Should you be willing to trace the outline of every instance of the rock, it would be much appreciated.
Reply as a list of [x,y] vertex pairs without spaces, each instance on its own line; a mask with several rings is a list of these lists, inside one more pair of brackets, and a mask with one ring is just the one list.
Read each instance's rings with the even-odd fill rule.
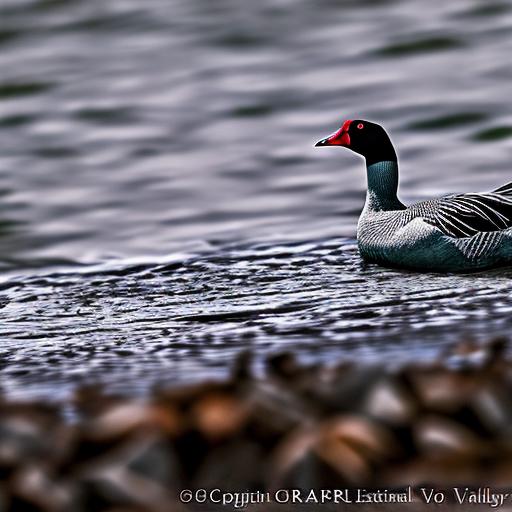
[[140,437],[135,436],[121,446],[81,466],[76,473],[78,481],[92,503],[102,503],[104,507],[108,506],[145,507],[155,512],[166,511],[169,503],[176,502],[176,496],[182,482],[182,476],[174,454],[172,450],[162,438],[145,435]]
[[[337,483],[355,485],[371,480],[374,467],[383,463],[389,457],[395,456],[399,448],[392,434],[385,428],[364,417],[346,415],[326,421],[315,427],[311,427],[297,431],[288,436],[277,449],[273,457],[273,467],[277,468],[273,481],[278,482],[290,481],[289,473],[301,473],[312,471],[306,466],[316,465],[320,462],[327,466],[336,477]],[[299,465],[303,466],[300,472],[296,471]]]
[[190,414],[190,420],[192,425],[208,439],[212,441],[217,441],[234,435],[242,429],[248,420],[249,414],[249,406],[241,400],[232,395],[216,392],[211,392],[198,399],[193,405]]
[[47,512],[66,512],[75,508],[77,502],[76,487],[55,482],[49,475],[48,469],[42,466],[32,465],[27,465],[15,472],[10,481],[9,487],[11,498],[11,508],[14,510],[23,509],[27,507]]
[[124,402],[126,403],[116,404],[107,410],[99,414],[89,421],[86,422],[83,429],[84,436],[91,440],[101,442],[127,435],[139,430],[151,430],[160,431],[172,437],[176,437],[184,428],[184,420],[176,409],[168,405],[165,407],[152,404],[148,404],[135,402]]
[[437,412],[449,414],[455,413],[468,403],[480,384],[479,378],[471,375],[456,373],[436,367],[429,368],[408,369],[413,391],[418,398],[418,404],[420,408],[433,412]]
[[403,425],[413,421],[418,411],[418,405],[414,397],[411,392],[393,378],[386,378],[375,384],[369,391],[363,403],[363,411],[372,417],[393,425]]
[[489,454],[489,448],[486,443],[464,425],[445,417],[431,415],[418,420],[414,426],[414,438],[419,451],[429,458],[450,457],[456,457],[467,460],[474,460]]
[[62,458],[67,456],[74,428],[65,424],[55,410],[48,408],[43,408],[35,404],[13,404],[6,406],[0,406],[0,468],[14,468],[29,461],[51,460],[58,464]]
[[[17,403],[0,397],[0,511],[85,512],[178,512],[189,508],[178,503],[178,490],[230,486],[232,490],[272,490],[287,487],[311,489],[396,486],[429,484],[440,487],[459,485],[507,486],[512,476],[512,362],[506,357],[504,341],[496,340],[484,346],[465,342],[436,363],[409,364],[394,372],[383,365],[366,366],[344,362],[338,366],[303,365],[289,353],[268,360],[269,375],[256,378],[250,374],[250,354],[240,356],[237,367],[228,379],[153,391],[145,400],[104,394],[103,388],[90,386],[76,393],[75,403],[74,426],[62,414],[70,405],[49,406],[39,403]],[[259,504],[251,508],[262,510],[273,508]]]

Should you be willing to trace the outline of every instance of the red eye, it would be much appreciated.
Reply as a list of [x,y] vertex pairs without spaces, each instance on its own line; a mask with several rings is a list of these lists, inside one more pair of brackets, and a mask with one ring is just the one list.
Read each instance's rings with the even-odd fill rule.
[[363,123],[359,123],[357,126],[358,129],[362,129],[364,128],[364,124]]

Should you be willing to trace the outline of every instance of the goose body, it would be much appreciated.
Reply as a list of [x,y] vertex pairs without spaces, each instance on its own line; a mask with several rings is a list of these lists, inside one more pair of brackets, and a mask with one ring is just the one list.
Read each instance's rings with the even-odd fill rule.
[[423,270],[446,271],[469,271],[507,265],[512,265],[512,182],[491,192],[451,195],[406,206],[397,198],[398,180],[398,165],[396,154],[387,134],[379,125],[362,120],[345,122],[341,128],[332,135],[318,142],[317,146],[339,146],[348,147],[366,158],[368,188],[364,207],[358,222],[357,237],[360,254],[365,260],[386,265]]

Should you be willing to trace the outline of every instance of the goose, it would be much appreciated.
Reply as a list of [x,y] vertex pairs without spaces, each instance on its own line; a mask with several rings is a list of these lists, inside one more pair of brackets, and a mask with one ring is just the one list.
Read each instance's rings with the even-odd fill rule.
[[316,147],[339,146],[347,148],[366,159],[367,191],[365,203],[357,225],[357,241],[360,254],[364,260],[385,266],[398,267],[424,271],[459,272],[480,270],[512,264],[512,182],[490,192],[456,194],[423,201],[407,206],[402,203],[397,196],[399,177],[398,158],[390,138],[384,128],[374,122],[359,120],[345,120],[337,131],[317,142]]

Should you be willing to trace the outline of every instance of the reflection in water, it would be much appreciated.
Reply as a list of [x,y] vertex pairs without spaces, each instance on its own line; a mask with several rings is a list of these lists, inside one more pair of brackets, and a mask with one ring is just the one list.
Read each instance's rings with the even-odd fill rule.
[[[457,336],[463,326],[477,338],[483,331],[504,332],[509,312],[508,272],[456,277],[425,276],[362,266],[354,249],[355,223],[364,199],[364,166],[342,151],[315,152],[312,143],[344,118],[369,118],[386,125],[398,147],[402,163],[401,196],[407,202],[451,192],[488,190],[511,180],[512,108],[509,101],[512,3],[458,0],[428,7],[421,0],[295,2],[270,0],[240,4],[237,0],[201,1],[3,0],[0,6],[0,219],[0,258],[3,271],[0,298],[2,383],[13,392],[53,392],[56,384],[96,376],[126,383],[125,372],[130,372],[130,388],[140,390],[151,383],[222,371],[237,350],[249,346],[263,352],[291,346],[319,359],[350,352],[366,359],[403,353],[403,343],[412,344],[406,355],[429,357],[438,345]],[[168,266],[157,263],[176,253],[202,254]],[[87,263],[103,270],[77,270]],[[134,270],[129,261],[147,261]]]

